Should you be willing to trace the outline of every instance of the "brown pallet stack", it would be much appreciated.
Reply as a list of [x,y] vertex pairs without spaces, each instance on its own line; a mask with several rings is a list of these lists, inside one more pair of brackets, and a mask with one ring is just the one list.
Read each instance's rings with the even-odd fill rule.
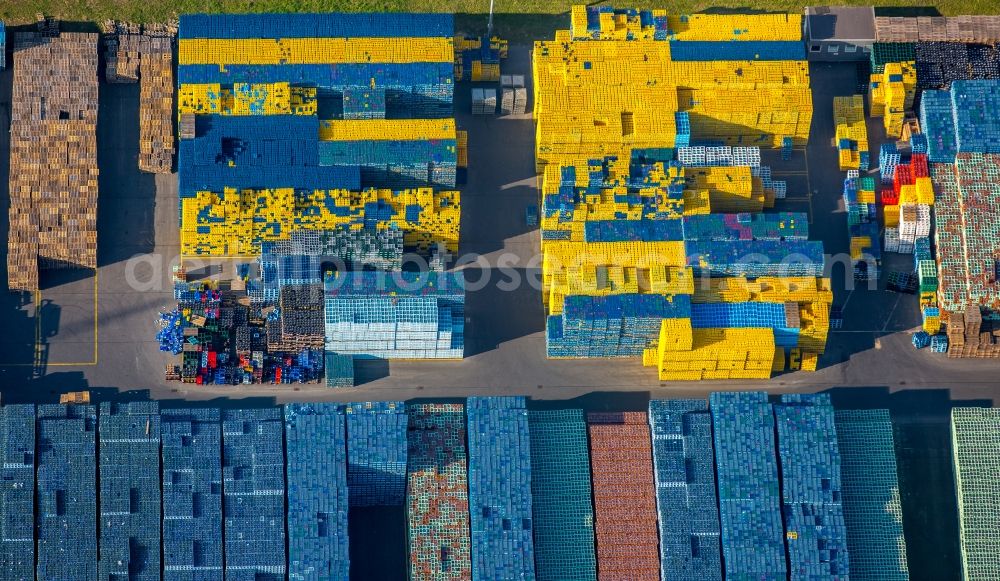
[[173,122],[173,96],[174,88],[172,54],[172,36],[143,36],[140,45],[140,148],[138,164],[141,171],[153,173],[171,173],[175,145]]
[[969,305],[964,312],[954,312],[948,313],[947,333],[949,341],[948,357],[955,358],[995,358],[1000,357],[1000,329],[994,330],[990,328],[988,323],[984,325],[980,308],[976,305]]
[[876,39],[879,42],[948,42],[993,43],[1000,42],[1000,16],[957,16],[953,17],[875,17]]
[[10,169],[10,231],[8,243],[8,285],[11,290],[33,291],[38,289],[39,266],[96,268],[97,241],[96,222],[98,183],[96,128],[98,109],[97,35],[89,33],[64,33],[55,38],[32,33],[16,33],[14,40],[14,74],[11,116]]
[[622,412],[618,413],[588,413],[594,505],[594,523],[597,553],[598,580],[603,581],[656,581],[660,579],[659,542],[650,432],[646,412]]
[[105,40],[105,77],[108,83],[134,83],[139,81],[140,45],[140,26],[136,24],[112,22],[107,22],[104,26],[107,33]]

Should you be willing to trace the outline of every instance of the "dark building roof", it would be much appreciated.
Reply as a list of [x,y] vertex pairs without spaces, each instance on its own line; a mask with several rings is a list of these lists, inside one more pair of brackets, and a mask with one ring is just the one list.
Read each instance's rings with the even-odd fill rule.
[[875,33],[874,11],[872,7],[857,7],[834,6],[830,7],[807,7],[806,12],[807,39],[813,41],[836,40],[865,41],[875,41]]

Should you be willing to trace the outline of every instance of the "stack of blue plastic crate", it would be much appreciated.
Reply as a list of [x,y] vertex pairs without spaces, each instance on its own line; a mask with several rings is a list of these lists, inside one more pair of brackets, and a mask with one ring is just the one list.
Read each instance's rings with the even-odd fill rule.
[[590,463],[586,424],[582,410],[528,411],[531,463],[532,520],[534,535],[535,572],[537,581],[563,581],[570,579],[581,581],[596,581],[596,569]]
[[37,407],[37,495],[36,505],[37,563],[36,578],[40,581],[88,580],[97,578],[96,443],[98,425],[96,407],[88,405],[68,405],[46,404]]
[[469,397],[466,404],[469,456],[468,473],[472,561],[472,580],[477,581],[491,581],[501,579],[535,579],[533,543],[530,442],[528,418],[524,396],[505,397]]
[[792,579],[840,579],[848,577],[849,565],[846,528],[842,503],[841,462],[834,419],[834,411],[828,394],[784,394],[775,409],[782,482],[783,511],[790,568]]
[[689,113],[685,111],[679,111],[675,113],[675,124],[676,128],[675,139],[675,145],[678,147],[690,146],[691,136],[691,129]]
[[160,418],[158,402],[139,402],[117,403],[104,402],[100,405],[99,428],[100,538],[99,580],[113,581],[124,578],[136,581],[159,581],[161,573],[160,549],[161,545],[160,525],[161,521]]
[[227,580],[254,581],[271,577],[283,579],[286,573],[284,454],[282,415],[280,408],[223,410],[223,459],[225,534],[225,575]]
[[287,518],[289,539],[288,546],[289,578],[301,581],[322,581],[330,579],[349,579],[347,448],[344,415],[340,404],[316,403],[312,404],[288,404],[284,405],[286,449],[286,466],[288,507]]
[[0,569],[8,579],[34,580],[35,576],[34,498],[35,484],[35,408],[33,404],[0,406],[0,498]]
[[361,182],[366,187],[374,187],[398,189],[423,187],[454,188],[456,184],[456,139],[435,139],[423,141],[417,140],[395,141],[388,140],[322,141],[318,144],[319,165],[345,168],[360,167]]
[[799,212],[776,212],[770,213],[705,214],[685,216],[683,220],[684,226],[684,237],[693,239],[734,241],[743,240],[792,240],[803,241],[808,239],[809,231],[808,214]]
[[1000,80],[993,79],[989,80],[953,81],[950,91],[952,108],[955,126],[956,152],[1000,153],[1000,116],[996,115],[1000,107]]
[[935,163],[953,163],[957,152],[956,131],[955,119],[952,108],[952,97],[948,91],[936,90],[926,90],[921,93],[920,104],[920,121],[921,127],[928,140],[927,153],[929,161]]
[[562,314],[548,316],[546,322],[546,344],[547,354],[549,358],[584,357],[634,357],[642,355],[642,351],[658,339],[662,320],[668,318],[689,318],[691,311],[690,295],[628,294],[602,296],[569,295],[565,299]]
[[847,532],[847,545],[850,563],[850,577],[857,579],[876,579],[880,581],[905,581],[909,579],[900,494],[892,427],[889,411],[884,409],[866,410],[840,410],[835,412],[835,428],[842,461],[843,509]]
[[775,343],[778,347],[792,348],[797,346],[800,332],[800,327],[789,327],[786,315],[785,303],[751,302],[740,303],[712,303],[691,305],[691,325],[693,329],[710,328],[770,328],[774,331]]
[[721,523],[721,537],[726,579],[784,580],[787,573],[780,504],[780,494],[776,456],[773,413],[765,392],[713,392],[710,397]]
[[347,480],[350,493],[350,506],[357,507],[380,506],[401,506],[405,499],[407,455],[407,428],[408,422],[405,403],[400,401],[352,403],[346,406],[347,446]]
[[695,276],[709,276],[718,277],[745,276],[752,278],[768,276],[791,277],[822,277],[824,268],[823,242],[797,240],[785,241],[763,240],[719,241],[687,238],[685,242],[687,262],[693,269]]
[[709,581],[722,579],[719,512],[715,480],[711,420],[706,400],[650,400],[649,413],[659,518],[661,574],[662,579],[682,581]]
[[163,581],[221,581],[223,577],[222,467],[222,442],[219,410],[210,408],[166,409],[161,411],[163,524]]
[[0,70],[6,69],[6,28],[4,23],[0,20]]
[[325,376],[325,380],[327,387],[335,388],[352,387],[355,385],[355,376],[354,359],[352,355],[343,355],[329,351],[325,351],[325,364],[324,368]]

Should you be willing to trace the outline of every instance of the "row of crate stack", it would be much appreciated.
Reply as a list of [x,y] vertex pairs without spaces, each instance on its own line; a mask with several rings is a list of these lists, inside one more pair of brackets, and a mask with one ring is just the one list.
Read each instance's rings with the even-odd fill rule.
[[7,276],[9,290],[33,292],[38,289],[39,268],[97,268],[97,222],[98,171],[97,163],[98,71],[97,33],[60,33],[55,35],[27,32],[13,33],[15,63],[10,114],[9,231],[7,246]]
[[840,171],[854,170],[867,171],[871,162],[871,156],[868,144],[867,129],[863,96],[858,94],[851,96],[836,96],[833,101],[834,113],[835,138],[837,145]]
[[578,6],[571,13],[571,30],[557,31],[554,42],[537,42],[533,54],[536,133],[536,165],[542,180],[540,216],[547,355],[551,358],[641,358],[664,380],[763,378],[787,369],[815,369],[826,342],[832,296],[823,274],[823,244],[808,240],[808,219],[803,213],[764,213],[787,195],[788,185],[762,163],[762,148],[793,149],[806,143],[812,108],[808,69],[801,46],[800,18],[792,15],[698,15],[674,17],[667,12]]
[[173,72],[173,50],[176,33],[176,23],[142,25],[108,20],[102,25],[105,62],[105,79],[110,83],[140,83],[139,126],[139,170],[152,173],[170,173],[173,166],[174,144],[173,110],[174,77]]
[[[357,360],[460,358],[464,355],[464,289],[456,278],[439,274],[458,249],[461,210],[458,186],[468,168],[468,134],[456,128],[453,107],[456,67],[474,40],[455,36],[453,16],[444,14],[312,14],[186,15],[180,18],[178,35],[179,211],[182,256],[233,257],[257,263],[251,274],[241,277],[239,295],[227,300],[246,303],[220,337],[247,336],[234,351],[232,340],[215,349],[215,363],[235,371],[214,372],[213,361],[181,365],[181,379],[209,378],[216,383],[325,381],[331,387],[353,386]],[[403,269],[404,252],[427,262],[429,279],[414,280]]]
[[827,395],[785,395],[773,405],[764,392],[712,393],[710,400],[651,400],[647,411],[585,413],[577,409],[529,410],[525,396],[472,397],[461,403],[294,403],[260,409],[161,408],[157,402],[0,406],[0,469],[8,486],[0,490],[0,514],[7,525],[0,543],[0,564],[16,578],[77,579],[129,575],[139,579],[218,579],[251,575],[276,579],[347,579],[351,569],[349,526],[355,508],[401,507],[405,513],[408,577],[425,580],[539,579],[543,581],[617,579],[807,578],[908,579],[891,424],[886,410],[835,411]]
[[509,50],[509,44],[507,40],[494,36],[490,38],[482,37],[473,37],[465,35],[457,35],[454,40],[455,66],[454,75],[456,81],[487,82],[497,82],[501,80],[501,62],[507,58]]

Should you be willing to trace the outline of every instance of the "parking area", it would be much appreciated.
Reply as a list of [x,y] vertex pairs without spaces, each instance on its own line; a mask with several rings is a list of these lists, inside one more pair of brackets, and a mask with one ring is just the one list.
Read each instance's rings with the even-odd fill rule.
[[[467,358],[453,362],[391,362],[362,366],[358,376],[363,385],[351,390],[330,390],[316,386],[198,387],[165,382],[162,371],[171,358],[157,350],[155,338],[157,313],[171,305],[171,268],[178,261],[177,176],[154,176],[138,172],[138,85],[102,85],[99,124],[100,205],[98,271],[50,271],[45,274],[37,297],[1,296],[5,332],[0,337],[0,377],[6,401],[39,401],[76,388],[148,390],[152,397],[163,399],[263,398],[329,400],[394,399],[518,393],[541,399],[573,399],[594,392],[638,392],[648,394],[701,395],[720,388],[814,391],[836,387],[883,386],[893,390],[950,387],[954,399],[982,398],[993,400],[1000,390],[995,378],[995,364],[984,360],[955,360],[912,349],[909,332],[919,325],[916,297],[881,290],[849,289],[842,265],[833,268],[836,302],[844,311],[844,328],[832,332],[819,372],[789,373],[764,381],[679,383],[661,382],[637,360],[546,360],[541,294],[525,279],[540,276],[537,254],[539,233],[525,223],[525,207],[537,202],[533,147],[535,127],[530,117],[471,117],[467,84],[460,84],[455,95],[458,124],[469,131],[469,180],[463,191],[461,252],[482,255],[481,261],[463,266],[471,283],[488,276],[467,298]],[[784,162],[776,151],[765,152],[764,163],[772,166],[775,178],[789,181],[788,196],[776,209],[810,212],[812,238],[823,240],[830,255],[847,253],[847,226],[840,195],[844,173],[838,171],[833,143],[832,97],[856,92],[855,66],[818,64],[811,69],[815,97],[811,145]],[[6,153],[10,104],[10,70],[0,73],[0,146]],[[530,46],[512,46],[504,72],[525,74],[530,83]],[[882,270],[905,269],[909,256],[890,256]],[[7,201],[7,154],[3,153],[0,168],[4,205]],[[870,124],[872,152],[881,141],[880,124]],[[6,237],[5,211],[0,234]]]

